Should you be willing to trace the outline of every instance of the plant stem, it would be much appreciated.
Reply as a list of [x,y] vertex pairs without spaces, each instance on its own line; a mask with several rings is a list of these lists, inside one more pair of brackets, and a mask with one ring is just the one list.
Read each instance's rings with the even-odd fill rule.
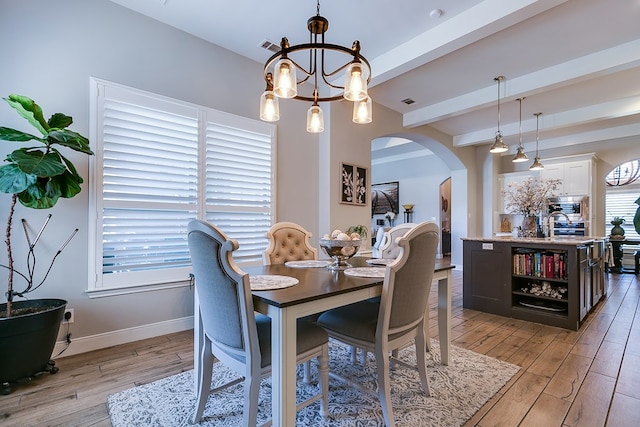
[[5,237],[5,242],[7,250],[8,266],[8,273],[7,302],[7,318],[11,317],[11,313],[13,294],[13,262],[11,242],[11,238],[12,220],[14,213],[17,200],[17,194],[13,194],[11,200],[7,225]]

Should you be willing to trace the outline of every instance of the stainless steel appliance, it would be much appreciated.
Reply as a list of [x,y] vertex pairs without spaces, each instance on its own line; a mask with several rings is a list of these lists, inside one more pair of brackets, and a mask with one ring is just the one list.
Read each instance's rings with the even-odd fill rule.
[[548,214],[554,216],[554,235],[559,236],[589,236],[589,196],[562,196],[560,197],[553,197],[548,199],[549,205]]

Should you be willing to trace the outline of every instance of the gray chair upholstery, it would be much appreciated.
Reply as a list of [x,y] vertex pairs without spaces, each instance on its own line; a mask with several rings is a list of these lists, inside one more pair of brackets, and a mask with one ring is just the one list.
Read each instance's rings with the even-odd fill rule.
[[266,234],[269,244],[263,254],[264,265],[283,264],[288,261],[311,260],[318,260],[318,250],[310,245],[309,240],[313,235],[301,226],[295,223],[289,222],[280,222],[273,225]]
[[[271,373],[271,321],[269,317],[254,312],[249,276],[237,267],[232,258],[232,252],[238,248],[238,243],[230,239],[214,226],[198,219],[188,224],[188,242],[204,334],[203,346],[194,354],[200,367],[200,376],[197,380],[197,402],[193,422],[200,422],[209,395],[229,386],[242,382],[241,378],[211,390],[211,381],[215,357],[244,378],[244,403],[243,426],[256,426],[259,389],[261,378]],[[303,407],[321,399],[320,411],[323,416],[327,414],[328,376],[328,335],[323,329],[309,322],[299,321],[297,325],[297,362],[301,363],[318,358],[320,393],[298,406]]]
[[[390,427],[395,426],[390,396],[390,354],[414,342],[416,350],[417,367],[423,389],[428,396],[429,389],[426,371],[426,341],[424,319],[434,271],[439,236],[437,224],[424,222],[417,225],[397,240],[400,251],[398,258],[386,268],[381,298],[379,304],[366,301],[326,311],[318,318],[318,324],[326,329],[331,337],[346,343],[375,353],[377,368],[378,394],[381,404],[386,425]],[[400,360],[393,360],[399,365],[411,366]]]

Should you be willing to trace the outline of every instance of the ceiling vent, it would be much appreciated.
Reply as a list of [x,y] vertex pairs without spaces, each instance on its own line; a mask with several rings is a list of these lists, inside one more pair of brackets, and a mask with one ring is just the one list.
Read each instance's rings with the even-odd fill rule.
[[406,103],[404,104],[410,105],[416,102],[412,99],[410,98],[406,98],[401,101],[401,102]]
[[280,46],[270,41],[265,39],[264,41],[260,43],[259,47],[275,53],[279,51],[280,50]]

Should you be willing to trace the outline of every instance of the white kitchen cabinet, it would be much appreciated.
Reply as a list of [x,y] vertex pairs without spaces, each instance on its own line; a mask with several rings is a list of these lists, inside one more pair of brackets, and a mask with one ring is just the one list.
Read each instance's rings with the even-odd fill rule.
[[573,196],[584,195],[591,195],[591,191],[592,169],[590,160],[577,161],[552,164],[545,164],[545,168],[540,171],[541,177],[545,179],[558,179],[562,181],[553,195],[560,196],[569,195]]

